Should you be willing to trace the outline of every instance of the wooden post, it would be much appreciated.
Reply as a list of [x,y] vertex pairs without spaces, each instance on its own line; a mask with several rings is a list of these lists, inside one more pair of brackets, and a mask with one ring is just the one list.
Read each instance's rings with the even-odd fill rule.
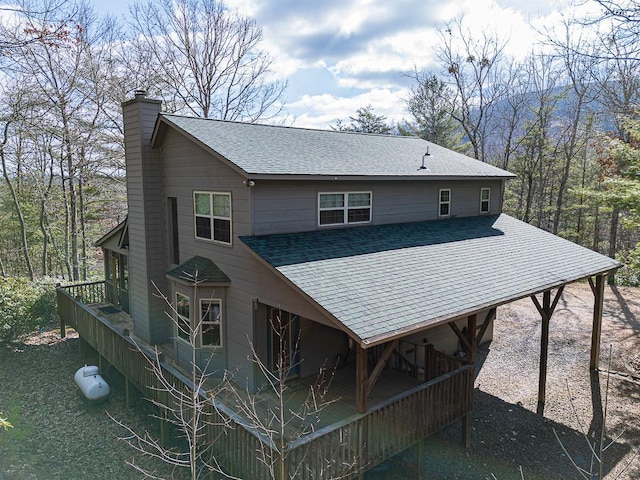
[[[467,360],[467,364],[471,365],[475,364],[477,345],[476,335],[477,317],[475,313],[467,318],[467,327],[466,338],[468,343]],[[466,413],[462,418],[462,441],[464,448],[468,449],[471,445],[471,417],[470,413]],[[467,390],[460,393],[465,396],[469,395],[472,400],[473,394],[473,381],[468,385],[466,386]]]
[[125,375],[125,394],[126,406],[128,407],[132,407],[133,403],[133,386],[129,380]]
[[594,296],[593,320],[591,346],[590,363],[590,369],[593,371],[597,371],[599,367],[599,362],[601,337],[603,306],[604,295],[605,275],[596,276],[595,286],[590,278],[589,280]]
[[166,409],[162,407],[159,407],[160,413],[159,411],[160,433],[160,444],[165,447],[168,445],[169,433],[169,423],[166,419],[167,413]]
[[358,480],[365,480],[365,475],[366,467],[369,462],[368,453],[369,429],[369,422],[372,416],[368,415],[360,419],[358,423],[359,436],[358,449],[358,458],[356,464],[358,475]]
[[[65,320],[66,312],[67,308],[65,306],[64,310],[60,316],[59,314],[60,324],[60,337],[65,339],[66,335],[66,329]],[[61,287],[61,283],[57,283],[56,285],[56,289]],[[56,290],[56,294],[59,298],[60,294],[60,293]],[[61,302],[58,301],[59,306]]]
[[540,360],[539,385],[537,413],[543,415],[546,396],[546,380],[547,372],[548,350],[549,327],[550,319],[550,315],[548,314],[550,306],[550,290],[548,290],[543,293],[543,303],[541,315],[542,319],[541,337]]
[[365,413],[367,409],[367,392],[368,374],[367,355],[367,351],[359,345],[357,345],[356,350],[356,406],[358,413]]
[[416,480],[423,480],[423,467],[424,445],[424,438],[418,442],[417,449],[417,453],[416,476]]
[[467,340],[469,343],[469,350],[467,353],[467,364],[474,364],[476,359],[477,347],[476,335],[477,325],[477,315],[473,314],[468,317],[467,322]]
[[550,320],[564,290],[564,284],[558,288],[553,303],[551,300],[551,290],[547,290],[543,292],[543,305],[540,304],[535,294],[530,296],[533,302],[541,316],[542,321],[541,338],[540,361],[539,387],[537,413],[543,416],[546,393],[547,359],[548,357],[548,348],[549,326]]

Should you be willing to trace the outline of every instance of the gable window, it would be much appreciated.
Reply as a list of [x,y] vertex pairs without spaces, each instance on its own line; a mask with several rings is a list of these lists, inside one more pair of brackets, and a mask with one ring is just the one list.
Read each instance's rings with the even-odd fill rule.
[[371,221],[371,192],[347,192],[343,193],[319,193],[319,225],[335,225],[348,224],[367,223]]
[[209,347],[222,347],[221,322],[221,301],[217,299],[202,299],[200,302],[200,308],[202,324],[201,329],[201,345]]
[[190,318],[190,298],[187,296],[177,292],[176,295],[176,317],[177,337],[189,342],[190,340],[191,327]]
[[203,192],[194,192],[194,199],[195,233],[196,238],[231,244],[231,193]]
[[441,189],[439,192],[439,216],[444,217],[450,216],[451,191],[450,189]]
[[481,188],[480,199],[480,213],[489,213],[490,211],[490,188]]

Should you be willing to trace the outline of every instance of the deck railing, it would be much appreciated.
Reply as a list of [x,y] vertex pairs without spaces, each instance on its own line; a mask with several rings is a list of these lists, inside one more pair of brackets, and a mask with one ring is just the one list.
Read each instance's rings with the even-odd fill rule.
[[[208,439],[212,442],[216,457],[235,477],[263,480],[270,479],[269,466],[275,458],[285,462],[285,470],[299,479],[352,478],[393,456],[469,413],[472,407],[473,381],[473,365],[466,365],[416,387],[372,408],[366,413],[354,415],[290,442],[281,456],[269,440],[262,437],[236,413],[215,398],[209,405],[209,412],[213,420],[208,427]],[[137,347],[131,338],[118,331],[78,299],[99,299],[101,281],[83,286],[57,287],[58,311],[62,321],[76,329],[82,338],[148,398],[160,401],[162,393],[154,373],[149,367],[149,358],[155,358],[155,351]],[[160,362],[167,376],[177,384],[190,385],[189,381],[181,372],[170,365]]]
[[101,303],[106,301],[106,282],[104,281],[97,281],[77,284],[67,285],[60,288],[69,294],[73,298],[84,304],[92,304]]

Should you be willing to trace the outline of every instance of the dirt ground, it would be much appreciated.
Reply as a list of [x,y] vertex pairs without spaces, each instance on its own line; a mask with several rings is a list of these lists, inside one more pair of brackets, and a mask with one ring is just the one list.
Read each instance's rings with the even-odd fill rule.
[[[640,289],[606,286],[599,374],[591,374],[589,367],[594,296],[588,284],[573,284],[565,289],[550,323],[550,331],[546,399],[543,417],[536,413],[537,406],[541,325],[540,317],[531,299],[527,298],[498,309],[493,341],[480,347],[478,362],[479,371],[475,382],[472,442],[471,450],[466,451],[460,447],[461,435],[460,424],[453,425],[427,441],[423,461],[426,479],[561,479],[598,478],[598,464],[593,464],[589,444],[598,440],[606,406],[606,444],[610,445],[603,456],[605,478],[640,479],[640,318]],[[386,478],[407,478],[405,466],[413,470],[416,460],[415,451],[399,457],[387,470]],[[577,466],[595,474],[582,478],[571,462],[570,456]],[[607,376],[610,349],[612,374]],[[554,437],[555,430],[563,445]]]
[[[425,442],[422,459],[424,478],[436,480],[468,479],[529,480],[582,479],[569,458],[589,471],[591,456],[587,442],[598,438],[607,399],[607,443],[612,443],[603,456],[605,478],[640,479],[640,456],[634,457],[640,448],[640,289],[606,287],[600,367],[606,371],[611,346],[611,370],[617,373],[607,378],[605,371],[593,376],[589,369],[593,296],[587,283],[567,287],[551,320],[545,416],[536,415],[538,387],[540,335],[540,317],[529,298],[499,308],[492,342],[480,347],[472,423],[472,444],[469,450],[462,449],[460,423],[454,424]],[[73,373],[80,367],[75,339],[60,341],[53,332],[35,334],[20,344],[0,344],[0,409],[15,425],[14,429],[0,433],[0,480],[99,479],[127,479],[141,478],[124,462],[131,459],[133,452],[115,437],[123,434],[105,414],[107,410],[139,431],[157,430],[157,423],[149,419],[150,408],[142,399],[134,410],[125,407],[123,380],[113,371],[106,372],[112,381],[112,393],[107,405],[88,406],[73,383]],[[367,475],[368,479],[414,479],[416,470],[417,449],[401,455]],[[172,475],[159,467],[158,474]],[[555,430],[566,452],[555,437]]]

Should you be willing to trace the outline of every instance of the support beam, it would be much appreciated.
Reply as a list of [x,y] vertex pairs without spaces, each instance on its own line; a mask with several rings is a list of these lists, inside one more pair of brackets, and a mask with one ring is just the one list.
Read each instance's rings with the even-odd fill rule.
[[[476,337],[477,314],[472,314],[467,319],[467,325],[466,338],[468,346],[467,355],[467,364],[472,365],[475,363],[477,346]],[[471,445],[471,416],[468,411],[462,418],[462,443],[464,448],[468,449]],[[470,384],[471,391],[464,391],[460,394],[464,396],[468,395],[473,396],[473,382]]]
[[396,340],[389,342],[385,348],[381,357],[372,372],[367,381],[367,387],[366,391],[368,396],[371,392],[377,380],[388,361],[391,355],[395,349],[398,345],[400,339],[396,339]]
[[365,413],[367,410],[367,392],[368,370],[367,351],[358,344],[356,347],[356,406],[358,413]]
[[467,351],[471,348],[471,344],[468,339],[466,335],[462,333],[462,332],[458,327],[454,321],[451,322],[447,324],[450,326],[450,327],[454,332]]
[[160,431],[160,444],[165,447],[169,445],[169,423],[167,419],[167,410],[163,407],[159,407],[159,415],[158,415]]
[[487,314],[484,321],[479,330],[476,337],[476,344],[479,345],[488,327],[491,323],[496,317],[496,313],[497,309],[492,307]]
[[544,406],[546,398],[546,381],[547,373],[548,351],[549,326],[550,320],[550,315],[545,314],[547,313],[549,306],[550,291],[546,291],[543,295],[543,304],[544,312],[542,316],[540,356],[539,386],[538,395],[537,413],[543,416],[544,410]]
[[590,277],[589,282],[591,286],[594,296],[593,321],[592,332],[590,362],[590,370],[597,371],[599,367],[602,321],[604,295],[605,275],[604,274],[596,276],[595,285],[594,284]]
[[543,292],[543,303],[541,304],[535,295],[530,296],[541,316],[542,322],[541,337],[540,360],[539,385],[538,398],[537,413],[543,416],[546,393],[546,386],[547,368],[548,350],[549,328],[550,320],[563,292],[564,286],[560,286],[552,303],[551,298],[551,291],[547,290]]
[[477,320],[477,314],[472,314],[467,319],[467,343],[469,344],[467,354],[467,364],[474,364],[476,359],[477,344],[476,340]]
[[126,406],[130,408],[131,407],[133,406],[134,402],[135,387],[125,375],[125,394]]

